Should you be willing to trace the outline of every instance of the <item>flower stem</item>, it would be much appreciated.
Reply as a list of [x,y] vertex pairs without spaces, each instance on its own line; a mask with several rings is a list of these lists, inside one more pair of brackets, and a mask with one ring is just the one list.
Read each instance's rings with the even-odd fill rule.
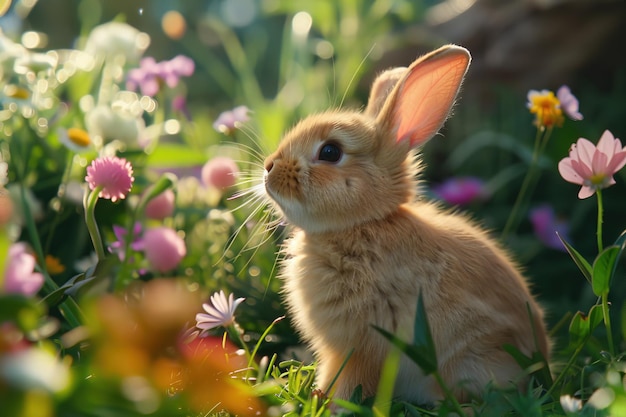
[[91,193],[86,193],[84,199],[85,219],[88,230],[93,243],[94,248],[99,261],[102,261],[105,257],[105,252],[101,237],[95,218],[95,207],[98,200],[100,192],[103,187],[100,186],[91,191]]
[[603,250],[602,228],[603,220],[603,205],[602,194],[600,189],[596,190],[598,206],[597,229],[596,233],[597,237],[598,253],[602,252]]
[[609,351],[612,357],[615,355],[614,348],[611,322],[608,303],[608,291],[606,291],[602,294],[601,298],[603,317],[606,329],[608,342],[609,346]]
[[538,169],[538,162],[541,155],[544,151],[553,128],[548,128],[547,130],[538,128],[536,134],[531,162],[511,212],[508,218],[502,233],[501,237],[504,241],[508,236],[516,231],[520,221],[520,212],[525,204],[527,199],[531,194],[536,184]]

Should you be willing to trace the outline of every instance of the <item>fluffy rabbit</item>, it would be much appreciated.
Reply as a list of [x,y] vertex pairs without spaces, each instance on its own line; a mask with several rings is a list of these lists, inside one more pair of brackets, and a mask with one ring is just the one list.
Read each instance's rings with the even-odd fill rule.
[[[415,150],[438,132],[448,116],[470,62],[468,50],[449,44],[416,60],[409,68],[398,68],[382,73],[372,85],[368,106],[363,112],[333,110],[305,118],[286,134],[278,149],[265,160],[264,182],[267,193],[294,229],[285,243],[281,268],[289,316],[318,359],[317,384],[326,391],[349,353],[353,352],[329,394],[345,400],[361,384],[364,396],[373,396],[377,390],[381,369],[391,344],[372,327],[373,324],[411,341],[418,295],[422,294],[438,357],[440,374],[461,400],[478,393],[489,382],[524,385],[523,372],[513,358],[501,348],[509,343],[528,356],[538,350],[547,357],[549,349],[541,308],[534,300],[522,275],[509,257],[483,230],[461,215],[443,209],[418,197],[416,176],[421,169]],[[410,359],[403,356],[395,387],[396,397],[419,403],[434,403],[443,396],[433,377],[426,377]]]

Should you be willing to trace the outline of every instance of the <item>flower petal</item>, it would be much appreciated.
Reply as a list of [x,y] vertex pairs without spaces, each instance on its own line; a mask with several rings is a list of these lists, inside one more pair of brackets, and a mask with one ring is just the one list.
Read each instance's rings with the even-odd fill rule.
[[560,174],[563,178],[565,180],[572,183],[582,185],[583,179],[573,167],[572,165],[573,161],[572,159],[568,157],[561,160],[558,165],[558,169]]
[[577,158],[576,158],[579,162],[590,170],[591,170],[593,155],[596,151],[596,147],[593,143],[588,140],[584,138],[579,138],[576,143],[574,150],[576,154]]
[[579,199],[585,199],[591,196],[595,193],[595,189],[587,186],[583,186],[580,190],[578,196]]

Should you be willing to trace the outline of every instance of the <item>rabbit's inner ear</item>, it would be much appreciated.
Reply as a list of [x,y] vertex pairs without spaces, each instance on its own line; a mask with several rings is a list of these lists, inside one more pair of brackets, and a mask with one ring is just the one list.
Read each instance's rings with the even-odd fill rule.
[[407,141],[411,147],[416,147],[426,142],[438,132],[448,117],[470,63],[470,53],[464,48],[452,45],[447,45],[420,58],[413,63],[389,95],[377,117],[377,123],[387,132],[395,132],[397,141]]
[[372,117],[376,117],[382,108],[388,96],[400,79],[407,73],[407,67],[399,67],[387,70],[377,76],[372,85],[365,113],[366,114]]

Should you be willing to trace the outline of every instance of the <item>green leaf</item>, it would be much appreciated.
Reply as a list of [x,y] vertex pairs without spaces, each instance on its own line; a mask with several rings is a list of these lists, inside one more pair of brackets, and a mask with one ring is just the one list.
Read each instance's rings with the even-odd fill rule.
[[590,334],[590,328],[589,317],[585,314],[579,311],[574,315],[570,324],[569,330],[570,340],[570,344],[576,346],[583,342]]
[[622,251],[621,247],[615,246],[609,246],[602,251],[596,258],[593,264],[592,271],[592,287],[595,295],[600,296],[609,292],[610,282],[615,270],[617,264],[617,260]]
[[574,316],[570,324],[569,330],[571,345],[575,346],[584,341],[603,321],[603,313],[601,305],[594,305],[590,310],[588,314],[578,311]]
[[557,235],[574,261],[589,283],[593,282],[592,281],[592,268],[588,261],[572,246],[562,238],[557,231]]
[[404,353],[419,366],[426,375],[433,373],[438,369],[436,352],[421,293],[418,298],[414,328],[413,344],[410,344],[387,331],[376,326],[372,326],[383,335],[387,339]]
[[529,357],[524,354],[514,346],[509,344],[504,344],[503,349],[512,356],[521,368],[529,372],[530,375],[534,375],[543,387],[548,388],[552,386],[553,380],[546,359],[541,352],[536,351]]

